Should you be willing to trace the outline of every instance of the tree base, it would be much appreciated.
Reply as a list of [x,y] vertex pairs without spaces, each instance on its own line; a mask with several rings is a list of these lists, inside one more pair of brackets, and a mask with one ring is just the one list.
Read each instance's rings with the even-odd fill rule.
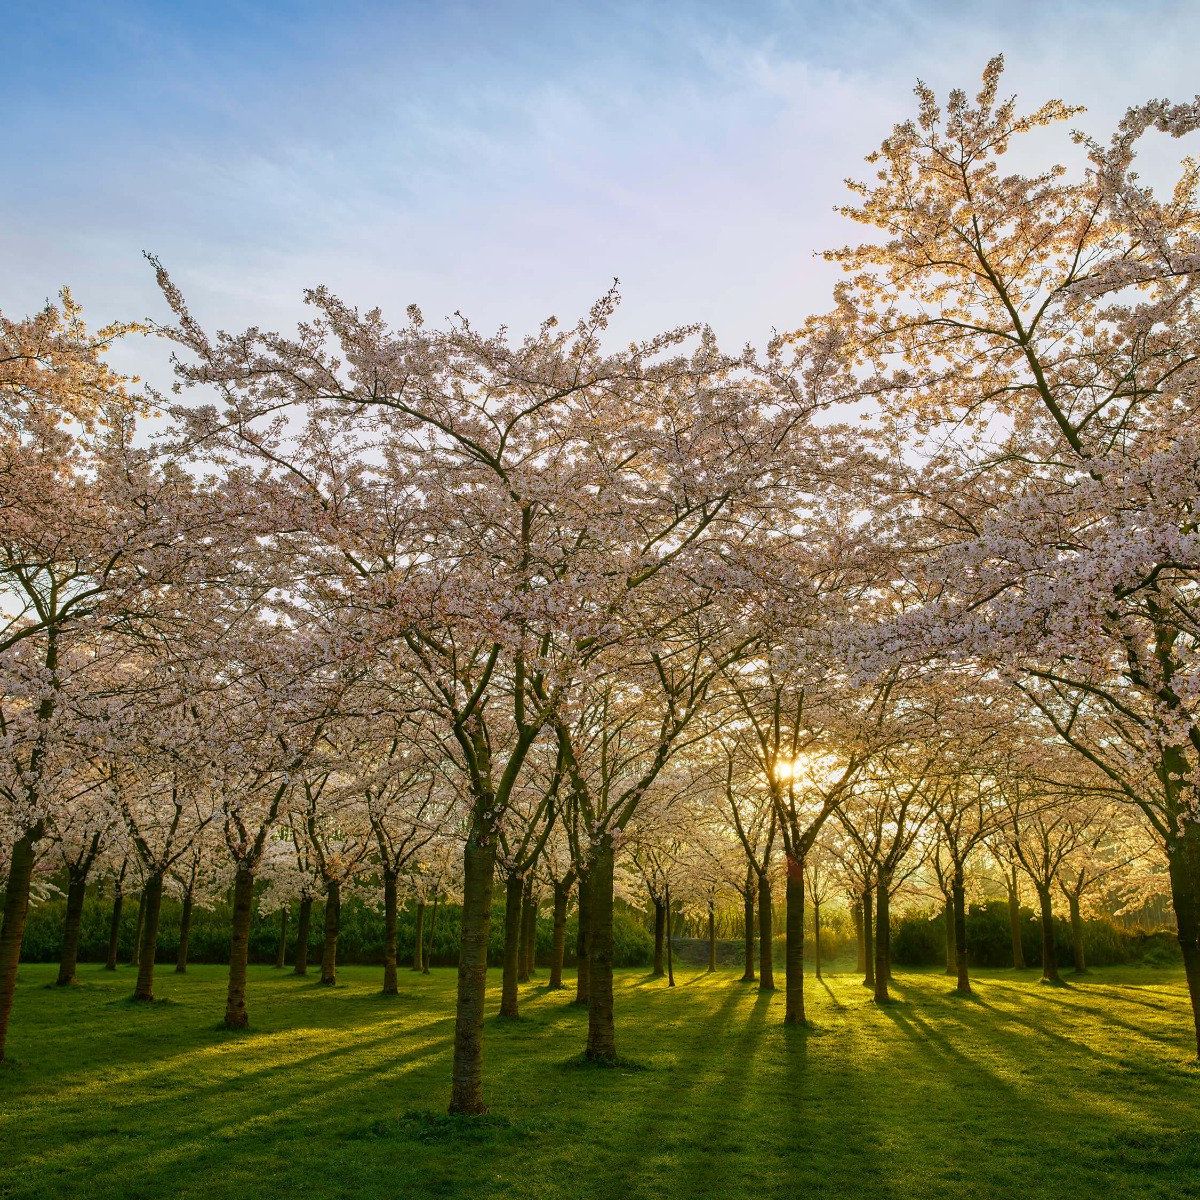
[[1066,981],[1060,977],[1053,978],[1042,976],[1038,981],[1039,985],[1054,987],[1067,987]]

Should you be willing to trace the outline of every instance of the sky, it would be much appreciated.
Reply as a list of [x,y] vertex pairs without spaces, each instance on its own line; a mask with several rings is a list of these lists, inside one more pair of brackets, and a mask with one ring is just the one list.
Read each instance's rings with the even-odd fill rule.
[[[974,93],[983,64],[998,51],[1007,57],[1004,87],[1032,107],[1053,95],[1088,108],[1073,124],[1105,137],[1126,107],[1155,96],[1189,100],[1199,87],[1200,2],[802,2],[386,3],[123,2],[14,4],[5,17],[7,56],[0,82],[7,170],[0,194],[0,312],[28,313],[69,283],[93,321],[167,317],[143,251],[159,256],[206,326],[288,326],[302,315],[302,289],[323,282],[351,303],[397,315],[414,302],[432,323],[459,309],[484,329],[506,324],[520,334],[550,314],[573,320],[618,277],[624,299],[615,332],[629,338],[694,321],[709,321],[727,346],[757,342],[827,306],[834,271],[817,253],[855,238],[860,231],[834,210],[848,198],[842,180],[865,175],[864,156],[915,110],[912,88],[919,77],[943,94],[958,85]],[[142,340],[119,351],[116,365],[161,378],[162,348]],[[1061,132],[1044,149],[1052,154],[1067,143]]]

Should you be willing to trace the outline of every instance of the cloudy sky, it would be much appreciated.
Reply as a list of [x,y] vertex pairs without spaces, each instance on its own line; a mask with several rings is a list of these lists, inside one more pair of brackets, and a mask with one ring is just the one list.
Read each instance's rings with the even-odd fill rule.
[[1000,50],[1007,56],[1006,86],[1032,105],[1054,95],[1088,107],[1078,125],[1104,135],[1127,106],[1153,96],[1187,99],[1197,91],[1200,2],[913,2],[476,3],[110,3],[15,5],[4,23],[9,50],[0,83],[8,166],[0,196],[0,310],[25,313],[69,282],[95,319],[165,315],[142,250],[159,254],[207,324],[286,323],[298,315],[301,288],[324,281],[352,302],[396,312],[415,301],[432,321],[458,308],[486,327],[505,322],[520,331],[549,313],[574,317],[617,276],[625,297],[618,330],[627,336],[696,319],[711,321],[726,342],[757,341],[826,303],[831,273],[813,252],[853,238],[855,229],[832,211],[867,153],[913,108],[912,83],[974,88],[986,59]]

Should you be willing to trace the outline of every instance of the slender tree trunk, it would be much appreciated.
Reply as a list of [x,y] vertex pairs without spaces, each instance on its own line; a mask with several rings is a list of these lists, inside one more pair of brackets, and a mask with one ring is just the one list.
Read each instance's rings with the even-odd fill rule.
[[69,878],[62,950],[56,985],[67,986],[75,983],[80,938],[80,934],[87,879],[87,868],[71,867],[69,873]]
[[140,896],[130,961],[130,965],[134,967],[140,967],[140,959],[145,919],[146,898],[144,885]]
[[614,849],[610,838],[606,836],[595,844],[588,872],[590,931],[588,950],[589,974],[589,1025],[586,1058],[594,1062],[613,1064],[616,1059],[613,986]]
[[675,987],[675,982],[673,968],[673,912],[669,885],[666,890],[666,940],[668,987]]
[[956,993],[960,995],[972,995],[972,990],[969,976],[966,928],[966,912],[964,867],[962,863],[956,863],[953,880],[956,966]]
[[249,1024],[246,1003],[246,984],[250,927],[252,915],[255,877],[254,868],[240,861],[235,877],[227,1002],[224,1024],[230,1028],[245,1028]]
[[715,920],[715,908],[714,899],[710,896],[708,903],[708,912],[707,916],[708,926],[708,973],[716,972],[717,962]]
[[1042,982],[1057,984],[1062,982],[1058,969],[1053,922],[1051,887],[1036,883],[1039,898],[1041,922],[1042,964]]
[[666,914],[664,906],[661,900],[652,896],[652,901],[654,908],[654,951],[653,966],[651,974],[654,978],[662,977],[664,973],[664,942]]
[[4,1061],[7,1030],[15,992],[16,979],[29,903],[34,860],[35,839],[31,833],[26,833],[14,843],[9,862],[9,872],[6,884],[3,921],[0,927],[0,1062]]
[[755,982],[755,935],[756,875],[748,870],[743,894],[744,908],[744,972],[740,982]]
[[154,872],[146,876],[143,889],[142,939],[139,954],[138,974],[133,999],[140,1002],[149,1002],[153,1000],[153,988],[158,934],[164,881],[161,873]]
[[184,891],[182,901],[179,940],[175,973],[180,974],[186,974],[188,964],[190,943],[190,932],[193,918],[194,902],[193,888],[189,887]]
[[397,929],[398,885],[396,872],[390,869],[383,872],[385,929],[384,934],[384,967],[382,995],[398,995],[397,961]]
[[785,960],[785,1010],[784,1023],[791,1025],[807,1025],[804,992],[804,930],[805,886],[803,861],[788,855],[786,862],[786,901],[785,924],[786,937]]
[[863,982],[864,986],[874,989],[875,985],[875,951],[872,907],[874,898],[874,889],[869,886],[864,891],[862,905],[864,954],[865,959],[864,978]]
[[856,943],[856,970],[865,975],[867,959],[864,932],[863,904],[861,898],[856,898],[851,905],[851,913],[855,931]]
[[821,907],[820,901],[814,897],[813,904],[813,915],[815,962],[816,975],[818,980],[822,980],[822,950]]
[[559,990],[563,988],[562,976],[563,962],[565,954],[565,936],[570,887],[557,880],[554,884],[553,901],[553,931],[549,982],[547,990]]
[[298,976],[306,976],[307,972],[313,901],[312,896],[302,896],[298,908],[297,936],[295,960],[293,973]]
[[1200,826],[1189,817],[1184,817],[1182,831],[1168,848],[1169,873],[1179,941],[1184,960],[1185,972],[1190,997],[1197,1048],[1200,1055]]
[[424,947],[424,933],[426,906],[424,899],[417,899],[415,913],[414,944],[412,970],[416,972],[422,972],[424,967],[423,957]]
[[577,958],[577,980],[576,995],[572,1003],[586,1007],[590,1005],[590,951],[591,931],[590,900],[590,884],[586,872],[581,871],[578,883],[578,922],[576,954]]
[[109,940],[104,970],[113,971],[117,970],[119,947],[119,937],[124,895],[119,883],[115,885],[110,921]]
[[1007,892],[1012,950],[1013,966],[1017,969],[1024,969],[1026,965],[1025,960],[1022,940],[1019,895],[1017,885],[1017,869],[1014,864],[1010,869],[1009,876],[1007,880]]
[[1083,934],[1083,925],[1080,908],[1079,896],[1071,893],[1068,897],[1074,967],[1074,973],[1078,975],[1086,974],[1087,970]]
[[286,961],[287,939],[290,910],[290,906],[285,904],[280,910],[280,926],[274,967],[278,970],[282,970],[285,966]]
[[524,888],[524,880],[522,876],[514,872],[507,877],[505,891],[505,918],[502,972],[502,993],[499,1014],[502,1018],[515,1019],[519,1017],[518,977],[519,969],[522,900]]
[[946,945],[946,962],[944,974],[953,977],[957,975],[956,939],[953,894],[953,885],[951,885],[951,894],[944,900],[944,918]]
[[538,902],[533,891],[533,881],[530,877],[526,882],[522,905],[522,934],[521,939],[519,981],[529,983],[535,974],[536,932]]
[[876,1003],[888,1003],[890,999],[888,984],[890,977],[889,952],[890,914],[890,874],[880,869],[876,890],[875,947],[875,970],[874,999]]
[[324,920],[324,932],[320,984],[324,986],[336,986],[337,945],[340,926],[340,881],[332,880],[326,884],[326,896]]
[[487,959],[493,879],[497,846],[492,840],[481,840],[473,830],[464,847],[462,927],[458,973],[452,1091],[449,1109],[451,1113],[476,1114],[486,1112],[483,1094],[483,1017],[485,1002]]
[[440,893],[435,891],[431,915],[428,945],[423,964],[423,974],[429,974],[434,948],[434,943],[439,909]]
[[759,939],[759,991],[774,991],[773,960],[773,917],[771,881],[765,872],[758,876]]

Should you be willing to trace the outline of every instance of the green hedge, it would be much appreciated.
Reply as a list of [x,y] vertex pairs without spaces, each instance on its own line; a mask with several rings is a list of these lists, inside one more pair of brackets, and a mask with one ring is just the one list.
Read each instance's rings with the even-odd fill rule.
[[[349,964],[382,964],[384,947],[383,913],[352,896],[343,901],[338,946],[338,961]],[[30,910],[22,952],[23,962],[55,962],[60,957],[65,913],[64,898],[36,905]],[[223,901],[210,910],[194,910],[189,950],[190,961],[220,963],[228,961],[231,906]],[[102,961],[106,957],[111,913],[111,894],[100,895],[90,888],[82,916],[80,961]],[[651,962],[653,941],[635,916],[619,905],[614,916],[614,963],[619,966],[639,966]],[[431,963],[440,966],[457,965],[461,908],[456,904],[440,904]],[[273,963],[277,951],[280,915],[261,916],[256,909],[252,919],[249,948],[251,962]],[[164,897],[158,941],[157,961],[174,962],[178,953],[180,903]],[[126,895],[119,938],[120,961],[127,962],[132,954],[139,897]],[[412,960],[416,913],[411,903],[404,905],[398,916],[397,944],[401,963]],[[504,905],[500,901],[493,905],[488,961],[499,966],[503,947]],[[552,923],[548,904],[542,906],[537,925],[537,960],[548,963],[552,945]],[[323,907],[314,903],[310,939],[310,962],[317,962],[323,938]],[[574,914],[567,919],[566,963],[574,965],[577,921]],[[293,905],[288,930],[288,963],[295,959],[296,909]],[[428,945],[432,908],[426,910],[425,940]]]

